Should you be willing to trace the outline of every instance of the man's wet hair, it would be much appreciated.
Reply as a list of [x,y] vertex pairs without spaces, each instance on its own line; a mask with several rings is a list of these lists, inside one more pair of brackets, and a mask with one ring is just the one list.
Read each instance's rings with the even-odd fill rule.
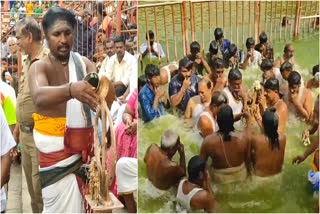
[[267,109],[264,113],[262,117],[262,121],[264,129],[264,134],[266,135],[271,146],[271,149],[274,150],[275,148],[280,149],[279,139],[278,128],[279,118],[277,114],[276,115],[276,110],[273,106],[272,108]]
[[252,48],[250,47],[255,45],[255,41],[252,37],[248,37],[250,38],[247,38],[246,43],[246,48],[248,49]]
[[223,30],[220,28],[216,28],[214,32],[215,39],[216,41],[221,39],[223,36]]
[[294,85],[300,85],[301,83],[301,75],[296,71],[292,71],[289,76],[288,79],[289,88],[290,87],[292,87]]
[[175,132],[171,130],[166,130],[161,137],[161,149],[163,150],[167,150],[173,148],[175,146],[180,144],[180,136]]
[[235,44],[231,44],[228,48],[228,53],[229,57],[228,55],[229,59],[234,56],[237,52],[237,46]]
[[216,91],[212,94],[210,106],[214,107],[218,107],[223,104],[227,104],[228,102],[228,100],[225,94],[221,91]]
[[223,105],[217,114],[217,122],[219,127],[219,131],[218,132],[222,135],[223,139],[223,141],[230,141],[231,139],[231,137],[230,132],[234,131],[234,118],[232,108],[228,105]]
[[319,64],[314,66],[313,65],[312,72],[313,76],[315,76],[315,74],[319,72]]
[[189,70],[191,70],[193,66],[193,61],[192,61],[187,57],[185,57],[179,61],[179,69],[180,71],[183,67]]
[[268,38],[266,33],[264,32],[262,32],[259,36],[259,40],[261,44],[263,44],[267,42]]
[[228,75],[228,79],[229,81],[242,80],[242,75],[239,69],[238,68],[234,68],[230,70]]
[[25,36],[28,36],[29,32],[30,34],[31,32],[33,41],[41,41],[41,30],[39,25],[35,19],[33,18],[24,18],[20,20],[19,21],[15,26],[15,28],[16,32],[19,28],[21,30],[21,34]]
[[293,69],[293,65],[289,62],[283,62],[285,63],[281,64],[280,68],[280,72],[283,73],[285,71],[290,71],[290,73]]
[[147,84],[147,77],[146,79],[145,75],[141,75],[138,79],[138,90],[140,91],[142,87],[144,87],[145,84]]
[[123,36],[119,36],[115,38],[114,39],[114,44],[121,42],[124,44],[125,44],[125,38]]
[[190,51],[193,52],[193,50],[197,52],[200,52],[200,45],[197,41],[193,41],[190,45]]
[[265,83],[264,82],[264,87],[265,89],[269,89],[274,91],[278,91],[279,93],[279,82],[276,78],[272,78],[272,77],[268,79],[267,79]]
[[235,44],[231,44],[228,48],[226,54],[222,57],[224,58],[225,68],[228,68],[230,64],[230,58],[234,56],[235,56],[235,55],[237,52],[237,46]]
[[148,38],[147,34],[149,33],[149,37],[150,39],[154,39],[154,32],[151,30],[149,30],[146,34],[146,40],[148,40]]
[[202,159],[199,155],[196,155],[191,158],[188,163],[188,179],[191,183],[195,183],[199,177],[200,176],[200,172],[202,172],[204,173],[206,165],[206,161]]
[[270,70],[273,68],[273,64],[271,60],[268,58],[264,58],[266,59],[263,59],[261,63],[260,68],[263,72]]
[[209,47],[209,51],[211,55],[217,55],[218,51],[218,47],[219,49],[217,42],[214,40],[210,42]]
[[263,49],[262,51],[263,45],[260,43],[254,46],[256,47],[254,49],[260,53],[262,54]]
[[212,63],[212,68],[217,69],[224,68],[225,66],[225,65],[224,61],[220,58],[216,58],[212,61],[211,65]]
[[64,20],[72,27],[73,31],[77,22],[74,15],[68,10],[60,7],[53,7],[49,9],[45,14],[42,21],[42,27],[44,31],[46,37],[48,37],[48,34],[49,30],[54,24],[57,20]]
[[286,44],[284,48],[284,53],[287,53],[290,46],[293,46],[290,44]]
[[152,79],[152,77],[157,76],[161,75],[160,74],[160,71],[158,67],[152,64],[148,64],[145,69],[145,77],[148,79]]

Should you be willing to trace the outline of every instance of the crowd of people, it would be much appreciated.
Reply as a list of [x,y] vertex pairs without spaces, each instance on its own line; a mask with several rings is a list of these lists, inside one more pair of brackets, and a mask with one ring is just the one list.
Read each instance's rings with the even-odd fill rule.
[[[20,156],[31,200],[32,212],[39,213],[74,212],[81,213],[89,210],[84,197],[88,192],[88,181],[83,174],[90,163],[93,146],[93,125],[95,121],[95,112],[100,104],[96,86],[91,85],[90,81],[83,80],[86,75],[92,72],[98,73],[100,78],[108,77],[108,93],[105,98],[115,127],[116,151],[109,150],[112,133],[108,121],[106,133],[102,133],[102,123],[99,119],[99,137],[106,135],[108,146],[107,163],[109,174],[111,161],[116,161],[115,177],[109,189],[125,204],[129,212],[136,212],[137,168],[137,49],[136,1],[111,2],[55,2],[49,1],[42,4],[48,6],[40,21],[35,17],[28,16],[22,17],[15,23],[12,35],[6,40],[2,40],[1,77],[0,85],[1,105],[1,212],[5,212],[7,200],[5,186],[9,179],[11,159],[15,159]],[[130,29],[129,33],[116,34],[117,8],[121,3],[121,31]],[[22,2],[17,1],[8,8],[12,11],[24,6]],[[80,153],[71,149],[74,142],[78,146],[82,144]],[[117,160],[112,160],[112,155],[115,151]],[[19,73],[19,60],[23,70]],[[30,1],[25,6],[28,11],[28,4],[36,4]],[[89,148],[83,148],[87,143]]]
[[[294,55],[294,48],[292,44],[285,44],[282,57],[274,58],[273,46],[268,41],[267,33],[262,32],[259,37],[259,43],[251,37],[247,38],[245,45],[247,50],[239,50],[235,44],[231,44],[224,36],[222,28],[216,28],[214,32],[215,39],[209,43],[209,52],[205,54],[196,40],[190,44],[190,54],[179,61],[160,68],[151,64],[146,65],[145,74],[140,76],[138,81],[139,95],[139,117],[146,123],[173,112],[177,112],[178,117],[184,117],[185,125],[201,137],[200,154],[191,158],[187,167],[184,152],[185,148],[177,132],[172,130],[165,131],[162,136],[160,146],[153,144],[147,149],[144,159],[147,171],[147,177],[155,187],[161,190],[167,190],[172,187],[176,187],[177,199],[188,211],[204,210],[211,213],[215,207],[215,199],[211,185],[239,182],[252,178],[270,178],[282,172],[288,135],[286,129],[288,114],[294,115],[295,119],[312,126],[311,130],[306,130],[303,135],[305,139],[311,138],[312,146],[308,148],[304,155],[295,157],[292,163],[300,163],[313,153],[312,169],[309,173],[309,180],[314,186],[313,190],[318,192],[319,178],[319,94],[314,101],[311,90],[319,90],[319,64],[312,67],[313,78],[304,81]],[[143,57],[157,57],[162,51],[161,45],[154,42],[153,31],[148,31],[146,37],[147,43],[141,46],[140,52]],[[250,86],[244,84],[243,77],[249,74],[252,69],[260,69],[261,77]],[[171,159],[178,151],[180,158],[180,162],[176,162]]]

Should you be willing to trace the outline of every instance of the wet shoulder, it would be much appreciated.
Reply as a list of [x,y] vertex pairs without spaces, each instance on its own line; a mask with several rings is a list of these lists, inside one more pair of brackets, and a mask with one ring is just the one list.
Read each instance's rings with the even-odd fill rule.
[[52,70],[52,66],[49,65],[52,65],[48,57],[49,56],[45,56],[45,57],[34,62],[34,63],[30,66],[34,68],[32,69],[36,71],[40,69],[42,71],[46,72],[46,73],[51,70]]
[[155,155],[160,152],[160,150],[159,146],[155,144],[151,144],[147,150],[146,153],[146,155],[150,156]]
[[189,103],[191,101],[192,104],[196,105],[201,103],[200,96],[198,95],[194,96],[190,99]]

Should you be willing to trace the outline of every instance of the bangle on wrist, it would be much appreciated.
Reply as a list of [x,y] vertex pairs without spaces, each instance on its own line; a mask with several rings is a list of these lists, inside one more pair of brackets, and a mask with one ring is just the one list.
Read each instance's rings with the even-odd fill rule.
[[72,83],[71,81],[69,84],[69,95],[72,100],[73,98],[73,97],[71,93],[71,89]]

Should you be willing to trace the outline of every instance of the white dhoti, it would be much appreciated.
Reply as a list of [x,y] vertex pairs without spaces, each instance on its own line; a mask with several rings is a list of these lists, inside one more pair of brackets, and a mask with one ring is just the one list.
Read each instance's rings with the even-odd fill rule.
[[[39,166],[40,178],[42,186],[43,209],[43,213],[81,213],[85,212],[83,199],[78,184],[76,176],[74,172],[79,169],[83,163],[81,160],[81,154],[70,154],[65,152],[64,137],[66,127],[78,128],[82,128],[86,127],[87,119],[81,103],[75,99],[70,99],[67,103],[66,113],[67,117],[53,118],[37,114],[33,114],[33,118],[35,123],[34,132],[33,130],[35,144],[39,152]],[[69,69],[69,78],[70,82],[76,82],[77,80],[76,65],[71,54],[70,54],[68,67]],[[86,75],[86,67],[79,54],[76,54],[80,62],[83,75]]]
[[118,189],[118,193],[121,194],[130,193],[136,190],[137,190],[137,163],[137,159],[135,158],[124,157],[119,159],[116,165],[116,176]]

